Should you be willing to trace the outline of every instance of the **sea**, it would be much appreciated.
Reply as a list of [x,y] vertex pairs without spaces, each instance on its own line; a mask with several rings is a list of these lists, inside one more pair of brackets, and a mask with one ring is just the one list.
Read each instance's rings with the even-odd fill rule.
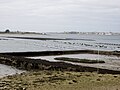
[[[115,51],[120,51],[120,35],[87,35],[71,34],[54,34],[40,35],[36,34],[28,35],[30,34],[25,35],[19,34],[21,35],[11,34],[7,34],[3,35],[4,34],[0,35],[0,52],[18,52],[35,51],[50,51],[67,50],[82,50],[87,49],[96,50],[100,49],[98,50]],[[7,38],[10,37],[19,37],[17,36],[21,37],[25,37],[40,38],[49,38],[66,39],[70,39],[68,40],[40,40],[28,39],[12,38]]]

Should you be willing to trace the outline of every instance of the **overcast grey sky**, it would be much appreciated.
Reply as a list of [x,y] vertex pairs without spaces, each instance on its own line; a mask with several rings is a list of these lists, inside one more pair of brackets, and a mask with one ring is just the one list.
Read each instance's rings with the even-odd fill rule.
[[0,31],[2,31],[8,28],[15,31],[17,30],[22,31],[28,31],[47,32],[51,32],[56,31],[54,32],[67,31],[72,31],[89,32],[93,31],[100,32],[104,31],[109,32],[120,32],[120,0],[0,0]]

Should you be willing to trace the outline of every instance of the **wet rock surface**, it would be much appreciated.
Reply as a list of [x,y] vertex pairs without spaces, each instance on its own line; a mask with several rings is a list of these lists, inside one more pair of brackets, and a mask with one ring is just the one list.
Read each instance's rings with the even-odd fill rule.
[[[3,54],[0,54],[0,63],[3,64],[4,64],[16,67],[17,68],[27,70],[53,70],[68,71],[72,71],[87,72],[94,72],[98,70],[99,69],[99,73],[103,73],[116,74],[120,74],[120,71],[111,70],[98,68],[94,67],[85,66],[79,65],[74,65],[69,63],[61,62],[51,62],[46,60],[40,59],[35,59],[25,58],[25,56],[21,56],[21,52],[20,54],[16,53],[13,53],[13,55],[8,55],[10,54],[7,55],[7,53]],[[59,52],[58,50],[57,54],[68,53],[66,54],[71,53],[85,53],[85,51],[74,51],[72,52],[68,51],[64,52],[66,51],[61,52],[61,51]],[[57,51],[53,52],[53,51],[51,52],[44,52],[45,55],[54,55],[56,52]],[[29,54],[30,52],[27,54],[28,56],[32,54],[33,53]],[[37,55],[40,54],[39,51]],[[92,52],[92,53],[96,53],[94,52],[96,51]],[[105,53],[109,53],[111,52],[107,52]],[[14,54],[15,54],[17,55],[14,56]],[[119,55],[119,53],[116,54]],[[89,52],[91,52],[90,50]]]

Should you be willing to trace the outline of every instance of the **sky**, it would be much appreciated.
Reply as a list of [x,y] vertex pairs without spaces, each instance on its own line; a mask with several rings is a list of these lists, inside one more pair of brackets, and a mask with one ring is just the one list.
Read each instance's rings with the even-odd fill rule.
[[68,31],[87,32],[120,32],[120,0],[0,0],[0,31],[6,31],[4,30],[9,29],[12,31],[23,31],[42,32],[61,32]]

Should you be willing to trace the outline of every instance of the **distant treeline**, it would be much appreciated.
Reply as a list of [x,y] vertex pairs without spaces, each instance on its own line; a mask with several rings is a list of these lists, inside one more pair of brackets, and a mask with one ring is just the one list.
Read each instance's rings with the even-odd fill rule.
[[0,31],[0,34],[7,34],[5,33],[14,34],[39,34],[46,35],[46,33],[42,33],[32,32],[27,32],[15,31],[11,31],[8,29],[4,31]]

